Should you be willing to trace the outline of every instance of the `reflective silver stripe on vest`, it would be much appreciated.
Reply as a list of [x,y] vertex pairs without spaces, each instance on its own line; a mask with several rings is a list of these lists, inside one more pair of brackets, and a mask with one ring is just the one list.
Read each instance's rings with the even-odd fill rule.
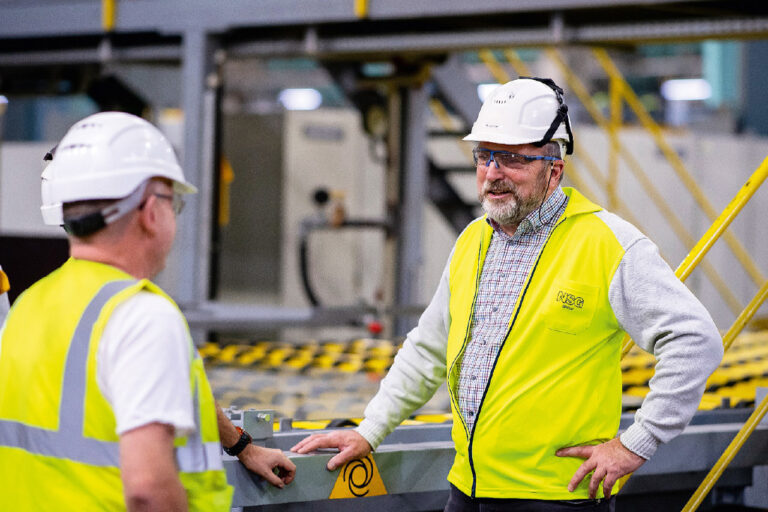
[[[187,437],[187,445],[176,448],[176,458],[180,471],[189,473],[216,470],[222,470],[223,466],[221,454],[222,452],[221,444],[217,442],[202,443],[200,432],[203,423],[200,414],[198,381],[195,378],[193,393],[193,413],[198,423],[198,429]],[[196,349],[193,353],[197,354]]]
[[191,435],[186,446],[176,448],[176,458],[180,472],[190,473],[217,470],[223,470],[221,443],[217,442],[199,443],[199,437],[194,442]]
[[104,306],[113,296],[137,282],[133,280],[123,280],[106,283],[96,294],[84,311],[72,337],[65,365],[59,414],[59,429],[54,431],[7,420],[0,420],[0,445],[21,448],[31,453],[65,459],[97,466],[119,466],[119,451],[117,442],[102,441],[84,437],[83,433],[85,390],[87,374],[86,369],[92,330]]

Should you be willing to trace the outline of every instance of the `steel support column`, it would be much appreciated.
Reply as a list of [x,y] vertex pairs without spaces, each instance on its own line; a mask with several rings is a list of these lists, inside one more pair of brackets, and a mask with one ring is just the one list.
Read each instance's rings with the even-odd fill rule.
[[[397,307],[406,308],[418,303],[421,280],[422,250],[423,210],[427,195],[428,171],[426,152],[426,117],[429,96],[424,84],[419,83],[407,88],[400,89],[401,103],[401,131],[400,146],[401,150],[400,197],[398,224],[398,240],[396,270],[396,287],[395,294]],[[395,325],[395,335],[405,335],[415,324],[415,317],[402,314],[397,317]]]
[[[182,106],[184,113],[184,143],[181,157],[186,179],[198,187],[200,193],[185,197],[187,207],[178,220],[176,243],[164,272],[162,283],[183,307],[195,307],[208,299],[213,179],[213,150],[215,127],[215,92],[207,87],[208,76],[213,68],[214,45],[211,36],[201,29],[185,31],[182,48]],[[197,339],[201,333],[193,333],[193,338]]]

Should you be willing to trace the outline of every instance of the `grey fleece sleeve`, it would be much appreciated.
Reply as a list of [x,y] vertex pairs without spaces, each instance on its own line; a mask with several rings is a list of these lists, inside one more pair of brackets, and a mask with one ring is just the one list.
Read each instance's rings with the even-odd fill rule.
[[614,230],[626,251],[609,287],[609,301],[621,326],[641,348],[653,354],[657,359],[654,377],[649,382],[650,391],[635,416],[635,421],[620,437],[622,444],[630,450],[646,459],[650,458],[660,444],[668,442],[682,431],[695,413],[704,391],[707,378],[718,367],[723,355],[722,340],[714,323],[706,309],[679,279],[659,255],[657,247],[632,226],[611,214],[603,214],[604,219]]
[[449,305],[449,262],[443,272],[438,288],[429,305],[421,316],[417,326],[409,332],[403,346],[398,352],[391,368],[381,383],[379,390],[367,406],[364,412],[365,418],[356,429],[368,442],[375,449],[389,433],[415,410],[428,401],[446,378],[446,351],[448,332],[450,324]]

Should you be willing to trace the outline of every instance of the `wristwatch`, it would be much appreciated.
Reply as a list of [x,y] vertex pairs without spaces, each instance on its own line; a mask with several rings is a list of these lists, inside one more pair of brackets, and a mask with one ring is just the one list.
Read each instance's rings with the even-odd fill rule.
[[238,441],[232,446],[228,448],[223,446],[224,452],[231,456],[236,456],[242,452],[252,441],[252,438],[250,434],[241,428],[236,426],[236,429],[240,435]]

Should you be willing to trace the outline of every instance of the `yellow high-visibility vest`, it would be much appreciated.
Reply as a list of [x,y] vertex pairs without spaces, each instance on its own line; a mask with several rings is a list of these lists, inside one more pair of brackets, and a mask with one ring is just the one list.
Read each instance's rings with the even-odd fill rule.
[[484,219],[479,219],[469,226],[458,239],[450,265],[450,326],[447,350],[448,385],[453,413],[452,435],[456,448],[456,457],[448,478],[461,492],[474,497],[541,499],[559,500],[588,498],[588,479],[571,494],[566,487],[581,463],[581,459],[556,457],[555,450],[567,446],[596,443],[613,438],[617,433],[621,411],[620,348],[624,334],[610,306],[608,292],[612,278],[625,252],[608,226],[593,213],[602,210],[574,190],[565,188],[569,201],[565,211],[553,229],[526,280],[509,321],[508,333],[498,353],[486,391],[475,417],[475,428],[469,432],[458,407],[458,386],[461,360],[471,333],[471,322],[478,291],[479,277],[492,235],[492,229]]
[[[97,352],[103,331],[116,306],[143,289],[173,300],[148,280],[138,280],[109,265],[70,258],[63,266],[38,282],[22,294],[11,308],[0,344],[0,510],[40,511],[68,509],[82,511],[125,510],[119,463],[119,441],[113,410],[97,385]],[[197,427],[195,434],[175,440],[176,459],[191,511],[229,511],[233,488],[227,484],[222,462],[214,399],[199,356],[190,339],[190,384]]]

